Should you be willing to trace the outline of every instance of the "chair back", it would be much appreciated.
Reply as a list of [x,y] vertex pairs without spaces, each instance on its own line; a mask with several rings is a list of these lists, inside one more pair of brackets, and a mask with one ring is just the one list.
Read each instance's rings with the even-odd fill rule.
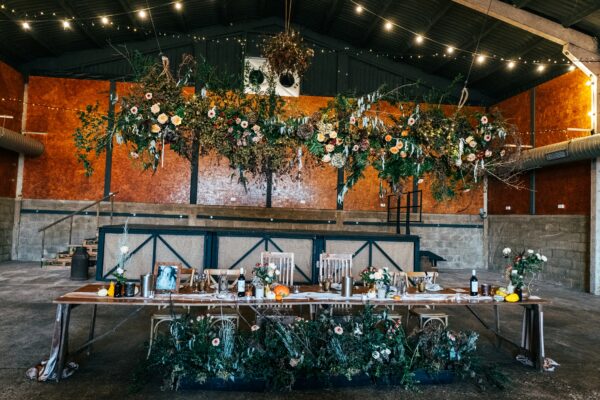
[[278,283],[288,286],[292,286],[294,281],[294,271],[295,267],[294,258],[294,253],[286,252],[261,252],[261,264],[267,264],[271,263],[275,264],[280,273],[279,276]]
[[399,288],[401,284],[401,282],[404,282],[406,288],[408,288],[408,277],[406,272],[398,271],[400,272],[392,272],[390,273],[391,281],[390,285]]
[[353,254],[334,254],[322,253],[319,258],[318,268],[319,270],[319,280],[329,277],[331,277],[334,283],[341,283],[344,276],[352,276],[352,268]]
[[238,279],[240,275],[240,269],[205,269],[204,272],[209,278],[211,287],[219,288],[219,283],[218,279],[223,275],[229,279],[233,279],[232,283],[227,286],[230,288],[236,287]]
[[194,277],[196,272],[196,268],[181,268],[179,272],[180,276],[180,287],[192,286],[194,282]]
[[413,272],[407,272],[407,277],[410,282],[414,285],[414,282],[416,278],[425,278],[429,279],[431,284],[435,283],[438,276],[438,272],[425,272],[421,271],[417,272],[411,271]]

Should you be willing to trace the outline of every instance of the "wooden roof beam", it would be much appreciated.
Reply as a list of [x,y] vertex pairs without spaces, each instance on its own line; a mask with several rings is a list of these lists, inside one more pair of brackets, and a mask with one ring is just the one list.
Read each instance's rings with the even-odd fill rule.
[[453,2],[463,6],[494,18],[563,46],[571,44],[590,52],[597,53],[598,49],[597,41],[593,37],[586,34],[563,26],[550,20],[527,11],[520,9],[498,0],[452,0]]
[[58,4],[69,17],[75,18],[75,23],[73,24],[75,28],[79,33],[85,37],[96,46],[100,48],[103,47],[107,43],[104,43],[100,40],[85,26],[77,23],[77,15],[71,4],[71,0],[58,0]]
[[[374,16],[373,20],[365,32],[362,39],[360,41],[360,47],[365,47],[370,41],[373,35],[376,28],[381,25],[382,21],[379,16]],[[390,7],[394,2],[393,0],[387,0],[378,12],[379,15],[385,15]]]

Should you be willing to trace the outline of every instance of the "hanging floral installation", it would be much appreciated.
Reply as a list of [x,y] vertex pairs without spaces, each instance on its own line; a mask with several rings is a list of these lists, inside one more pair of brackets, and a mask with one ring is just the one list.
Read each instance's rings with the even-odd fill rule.
[[[273,80],[268,82],[268,89],[252,94],[245,93],[243,87],[229,85],[204,63],[196,64],[190,56],[185,56],[176,78],[171,75],[168,60],[146,67],[128,96],[113,100],[117,106],[112,129],[108,129],[109,116],[99,114],[98,106],[88,106],[86,112],[80,114],[81,124],[74,136],[79,158],[89,175],[92,171],[88,157],[91,152],[101,153],[114,142],[127,146],[131,158],[145,169],[157,170],[163,162],[166,147],[191,160],[194,140],[198,141],[202,151],[213,151],[229,160],[230,166],[242,184],[246,185],[248,174],[264,179],[274,174],[281,176],[301,167],[303,154],[307,152],[321,166],[345,170],[344,180],[340,187],[338,201],[342,202],[345,194],[364,174],[366,168],[373,165],[381,180],[387,182],[395,194],[401,193],[408,179],[427,179],[436,200],[441,200],[469,190],[482,182],[482,177],[490,175],[508,183],[515,176],[512,166],[519,148],[518,137],[498,113],[483,114],[471,113],[464,109],[445,110],[440,106],[421,103],[396,96],[399,88],[385,92],[381,90],[356,98],[338,95],[324,108],[310,115],[289,115],[284,99],[276,94]],[[202,89],[192,96],[184,96],[183,89],[193,76],[203,82]]]

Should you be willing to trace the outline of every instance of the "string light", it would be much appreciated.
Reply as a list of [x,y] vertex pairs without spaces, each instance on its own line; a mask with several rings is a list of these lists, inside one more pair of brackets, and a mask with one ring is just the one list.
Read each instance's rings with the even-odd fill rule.
[[422,35],[418,35],[415,37],[415,41],[418,45],[419,44],[423,43],[424,39]]
[[574,65],[570,65],[568,69],[568,71],[574,71],[576,67]]
[[514,69],[514,68],[516,65],[517,64],[513,61],[509,61],[507,65],[508,69],[510,70]]
[[62,22],[62,26],[64,30],[69,30],[71,27],[71,25],[69,21],[67,20],[63,20]]
[[138,11],[138,14],[137,12],[139,18],[143,20],[147,18],[147,14],[146,10],[142,9]]
[[109,18],[105,16],[102,16],[100,20],[103,25],[108,25],[110,22]]
[[393,25],[390,21],[386,21],[384,26],[387,31],[391,31],[393,27]]
[[545,69],[545,65],[541,64],[536,67],[538,68],[536,68],[538,72],[543,72]]
[[484,55],[478,55],[476,59],[477,63],[479,64],[483,64],[485,62],[486,58]]
[[449,54],[453,54],[455,50],[456,49],[452,46],[448,46],[446,50],[447,53]]
[[183,7],[182,3],[178,1],[177,0],[174,4],[174,8],[178,11],[181,11]]
[[358,14],[362,14],[363,10],[363,7],[361,5],[357,5],[355,9],[356,13]]
[[31,28],[30,24],[27,22],[25,21],[21,23],[22,28],[26,31],[29,31]]

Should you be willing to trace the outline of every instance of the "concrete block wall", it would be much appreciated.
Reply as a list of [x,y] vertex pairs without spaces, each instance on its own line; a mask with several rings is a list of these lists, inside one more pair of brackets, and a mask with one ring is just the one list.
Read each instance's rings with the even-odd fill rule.
[[523,215],[516,215],[504,216],[494,215],[489,217],[489,269],[493,270],[502,271],[507,263],[502,254],[503,248],[509,247],[514,251],[520,251],[530,249],[538,251],[547,256],[549,260],[539,278],[566,287],[587,290],[589,285],[589,217],[581,215],[541,215],[537,216]]
[[[287,209],[281,208],[224,207],[175,204],[170,205],[115,202],[114,210],[118,215],[113,218],[112,224],[123,224],[129,214],[129,224],[172,225],[290,230],[329,231],[395,232],[395,227],[386,225],[386,212]],[[411,233],[421,236],[421,249],[435,252],[449,261],[438,264],[442,268],[485,268],[483,229],[479,216],[457,215],[424,215],[422,226],[413,226]],[[74,211],[90,202],[42,200],[23,200],[20,225],[14,228],[18,230],[18,260],[40,260],[42,235],[37,230],[63,216],[56,211]],[[102,215],[98,220],[95,207],[88,210],[88,214],[74,217],[71,244],[81,243],[83,239],[95,236],[98,222],[100,226],[111,224],[110,217]],[[46,256],[51,256],[67,247],[69,235],[70,221],[66,220],[47,231],[45,239]],[[102,213],[110,212],[110,203],[104,203],[99,207]]]
[[0,198],[0,261],[10,260],[11,258],[12,238],[14,221],[15,201],[13,198]]

